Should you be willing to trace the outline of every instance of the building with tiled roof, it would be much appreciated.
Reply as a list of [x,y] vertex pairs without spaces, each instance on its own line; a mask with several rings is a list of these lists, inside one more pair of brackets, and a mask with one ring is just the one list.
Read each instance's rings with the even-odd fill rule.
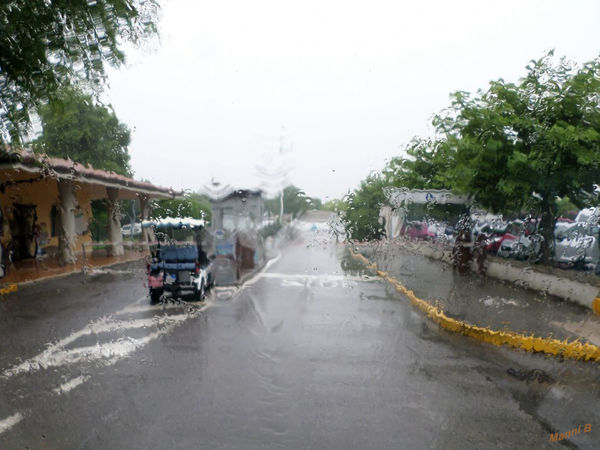
[[[0,153],[0,240],[5,251],[10,253],[14,260],[33,258],[40,254],[51,254],[64,264],[70,264],[76,261],[84,245],[91,243],[92,239],[89,225],[92,218],[91,201],[103,199],[107,202],[109,214],[108,233],[113,256],[123,253],[121,228],[117,202],[123,199],[138,200],[142,219],[149,218],[149,200],[179,197],[184,193],[110,172],[97,169],[66,159],[56,158],[26,150],[2,149]],[[144,231],[141,238],[147,241],[149,231]]]

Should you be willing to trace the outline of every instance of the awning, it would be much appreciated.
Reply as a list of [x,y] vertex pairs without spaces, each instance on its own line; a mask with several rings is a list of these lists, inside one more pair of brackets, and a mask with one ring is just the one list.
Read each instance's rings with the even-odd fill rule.
[[[119,189],[124,195],[120,195],[120,198],[129,198],[133,199],[140,194],[153,198],[168,198],[183,197],[183,192],[164,187],[156,186],[148,182],[140,181],[112,172],[96,169],[89,165],[85,166],[69,159],[53,158],[43,154],[38,154],[28,150],[0,150],[0,170],[12,170],[25,172],[38,175],[40,179],[48,177],[53,177],[60,180],[68,180],[76,182]],[[2,183],[8,184],[25,181],[20,176],[18,180],[11,181],[3,178]],[[105,197],[105,191],[98,190],[96,197],[101,198]]]
[[142,222],[142,228],[147,228],[153,226],[157,229],[170,229],[193,228],[199,228],[205,226],[205,221],[202,219],[196,219],[187,217],[185,218],[173,218],[169,217],[153,220],[146,220]]

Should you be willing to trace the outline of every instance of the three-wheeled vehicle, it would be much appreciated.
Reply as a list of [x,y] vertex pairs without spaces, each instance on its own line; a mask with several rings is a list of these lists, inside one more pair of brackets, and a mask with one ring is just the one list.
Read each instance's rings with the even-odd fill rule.
[[203,220],[188,218],[168,218],[150,222],[144,222],[142,226],[153,226],[157,240],[156,244],[151,247],[151,258],[147,265],[148,283],[151,303],[157,303],[166,292],[175,298],[190,297],[195,300],[202,301],[205,297],[206,290],[212,286],[213,282],[212,264],[203,248],[203,238],[206,234]]

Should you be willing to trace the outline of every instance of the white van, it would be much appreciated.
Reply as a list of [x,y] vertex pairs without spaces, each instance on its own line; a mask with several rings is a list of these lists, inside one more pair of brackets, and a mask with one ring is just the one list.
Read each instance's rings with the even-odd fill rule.
[[600,208],[596,207],[591,207],[589,208],[585,208],[580,211],[577,215],[575,221],[576,222],[591,223],[595,223],[594,224],[598,222],[600,218]]

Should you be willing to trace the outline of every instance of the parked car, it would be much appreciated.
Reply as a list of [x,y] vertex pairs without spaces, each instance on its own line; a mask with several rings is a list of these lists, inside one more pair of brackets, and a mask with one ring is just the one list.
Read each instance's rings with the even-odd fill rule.
[[554,233],[555,239],[562,239],[565,232],[571,228],[576,225],[576,222],[570,219],[562,217],[559,217],[556,222]]
[[142,230],[142,224],[140,223],[135,223],[132,228],[132,224],[129,224],[123,225],[121,229],[122,235],[127,236],[133,236],[141,234]]
[[518,220],[512,222],[516,225],[510,229],[513,233],[507,233],[502,241],[497,254],[504,257],[511,257],[516,259],[527,260],[534,262],[538,261],[541,257],[543,237],[539,232],[539,223],[538,219],[528,218],[524,221]]
[[562,234],[560,239],[557,238],[555,243],[554,258],[555,262],[560,266],[570,268],[572,267],[584,269],[591,269],[596,268],[600,259],[600,249],[598,239],[600,228],[598,225],[588,224],[580,222]]
[[488,236],[486,248],[487,252],[499,254],[501,256],[509,257],[509,255],[500,250],[503,243],[508,240],[511,246],[522,231],[523,230],[524,222],[518,219],[504,223],[494,223],[489,225],[489,227],[484,227],[480,230]]
[[592,207],[588,208],[585,208],[580,211],[575,218],[575,222],[580,223],[597,223],[600,219],[600,208],[596,207]]
[[426,223],[428,233],[432,234],[434,239],[437,241],[449,243],[453,243],[455,239],[455,228],[447,223],[430,220]]
[[431,240],[435,238],[435,234],[433,232],[429,231],[427,223],[423,222],[415,221],[407,221],[403,226],[400,233],[412,239],[420,239]]

